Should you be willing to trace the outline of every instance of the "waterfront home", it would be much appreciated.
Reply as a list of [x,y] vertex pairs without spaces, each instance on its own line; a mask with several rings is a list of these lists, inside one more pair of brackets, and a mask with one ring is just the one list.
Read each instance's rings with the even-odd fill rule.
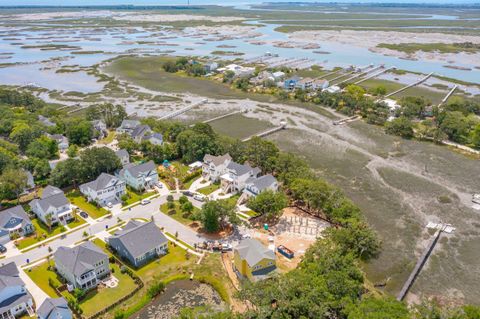
[[278,189],[278,183],[275,177],[269,174],[258,177],[252,177],[247,179],[245,183],[245,188],[243,192],[248,197],[254,197],[266,190],[277,191]]
[[221,183],[221,187],[224,193],[235,192],[242,191],[245,187],[247,180],[251,178],[256,178],[261,172],[259,168],[254,168],[247,164],[239,164],[232,161],[227,165],[226,170],[224,174],[220,176]]
[[11,238],[27,236],[35,231],[35,229],[31,222],[29,217],[21,205],[18,205],[5,210],[0,212],[0,243],[3,244],[7,243]]
[[145,135],[142,139],[142,141],[147,141],[154,145],[162,145],[163,143],[163,135],[160,133],[154,132],[150,132],[150,133]]
[[123,120],[121,124],[116,130],[117,133],[121,134],[125,133],[130,135],[137,126],[141,125],[141,123],[137,120]]
[[122,230],[116,232],[112,237],[108,238],[108,242],[118,255],[127,260],[135,267],[139,267],[145,264],[151,260],[167,254],[168,250],[168,240],[154,222],[143,222],[131,220],[124,226]]
[[93,128],[98,135],[98,139],[102,139],[108,135],[107,125],[106,125],[104,121],[100,120],[95,120],[91,122]]
[[69,309],[67,301],[62,297],[58,298],[47,298],[40,306],[37,311],[38,319],[72,319],[73,317],[71,310]]
[[341,92],[342,89],[338,86],[334,85],[328,87],[321,91],[327,91],[328,93],[332,93],[332,94]]
[[328,88],[329,84],[329,81],[324,79],[315,79],[311,84],[311,88],[314,90],[322,90]]
[[20,277],[19,270],[14,262],[10,262],[0,267],[0,318],[13,318],[20,317],[26,313],[31,317],[34,315],[33,305],[33,301],[32,297],[26,288],[26,285]]
[[217,156],[206,154],[203,159],[202,171],[202,175],[204,179],[211,180],[209,181],[215,182],[219,180],[220,176],[226,173],[226,167],[232,160],[231,156],[228,153],[221,156]]
[[234,73],[235,77],[247,77],[251,75],[255,72],[255,68],[253,67],[244,67],[240,65],[234,64],[229,64],[222,68],[219,68],[218,71],[224,73],[229,71]]
[[141,191],[152,188],[158,181],[158,174],[156,166],[153,161],[149,161],[141,164],[128,164],[118,173],[118,177],[128,185],[136,190]]
[[69,290],[77,288],[84,290],[95,288],[99,284],[100,280],[106,277],[110,274],[109,263],[109,257],[101,248],[89,241],[85,242],[72,248],[63,246],[58,248],[54,255],[55,266],[58,273],[61,276],[68,282]]
[[296,82],[295,87],[297,89],[307,90],[312,88],[312,84],[314,80],[312,78],[306,77],[307,78],[303,78]]
[[44,224],[49,225],[48,216],[50,216],[50,224],[62,223],[64,224],[73,218],[71,206],[63,191],[56,187],[48,185],[43,191],[40,198],[32,200],[30,204],[31,209]]
[[210,73],[216,71],[218,67],[218,63],[216,62],[209,62],[205,64],[204,67],[206,73]]
[[281,71],[276,71],[278,72],[273,72],[272,75],[274,81],[277,82],[283,80],[285,76],[285,73]]
[[117,151],[116,150],[115,154],[120,160],[122,166],[126,166],[125,165],[130,163],[130,157],[128,152],[124,149],[121,149]]
[[110,203],[118,202],[125,193],[126,195],[126,183],[118,178],[112,175],[105,173],[101,173],[96,180],[80,185],[79,189],[81,193],[85,195],[89,201],[96,201],[99,205],[104,206]]
[[47,132],[46,136],[56,141],[59,149],[62,153],[63,152],[67,150],[69,146],[69,142],[68,138],[60,134],[48,134]]
[[284,89],[289,90],[291,90],[295,88],[297,84],[297,83],[300,79],[301,78],[294,76],[296,77],[293,77],[289,78],[284,81]]
[[252,238],[250,238],[241,240],[239,244],[234,249],[234,269],[238,276],[242,279],[246,278],[253,282],[267,278],[270,275],[276,270],[276,260],[274,251],[270,250],[257,240]]
[[151,134],[152,132],[151,128],[147,125],[138,125],[130,134],[131,138],[137,143],[141,143],[145,137],[146,136]]

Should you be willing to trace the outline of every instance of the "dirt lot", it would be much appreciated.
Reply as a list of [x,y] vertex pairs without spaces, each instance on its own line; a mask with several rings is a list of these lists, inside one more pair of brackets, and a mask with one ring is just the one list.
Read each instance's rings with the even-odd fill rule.
[[277,224],[270,226],[268,233],[262,229],[257,231],[254,236],[267,246],[272,243],[269,237],[273,237],[273,244],[277,247],[283,245],[293,251],[295,255],[294,259],[289,259],[276,252],[277,258],[277,265],[280,271],[289,271],[297,266],[305,252],[315,241],[317,237],[321,237],[321,232],[329,226],[326,222],[307,214],[296,208],[287,208]]

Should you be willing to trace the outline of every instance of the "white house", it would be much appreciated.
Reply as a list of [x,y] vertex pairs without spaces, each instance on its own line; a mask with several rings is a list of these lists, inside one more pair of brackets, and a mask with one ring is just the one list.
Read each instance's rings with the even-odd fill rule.
[[308,77],[300,79],[295,85],[295,88],[299,89],[306,90],[310,89],[314,80],[311,78]]
[[60,223],[64,224],[73,218],[71,206],[63,191],[56,187],[52,186],[47,186],[43,191],[39,199],[35,199],[30,202],[30,206],[32,211],[36,214],[39,219],[46,224],[48,224],[47,220],[47,216],[51,216],[51,223],[53,224]]
[[232,160],[231,156],[227,152],[227,154],[220,156],[215,156],[208,154],[204,156],[202,168],[202,174],[203,178],[215,182],[219,180],[220,176],[226,173],[227,166]]
[[255,71],[255,67],[244,67],[240,65],[234,64],[230,64],[218,69],[219,72],[226,72],[230,71],[234,73],[236,77],[244,77],[252,75]]
[[127,134],[131,134],[131,133],[135,128],[141,124],[138,120],[123,120],[120,126],[116,130],[117,133],[121,134],[125,133]]
[[248,179],[245,183],[245,188],[243,192],[248,197],[254,197],[266,190],[277,191],[278,189],[278,183],[276,179],[271,174],[267,174],[259,177],[252,177]]
[[233,161],[228,164],[226,169],[226,173],[220,176],[222,190],[226,193],[242,191],[245,187],[247,180],[251,178],[256,178],[259,174],[261,172],[259,168],[254,168],[247,164],[239,164]]
[[158,182],[158,174],[156,166],[153,161],[148,161],[148,162],[136,165],[134,164],[128,164],[118,173],[118,177],[128,185],[133,188],[137,190],[143,190],[151,188]]
[[27,290],[24,282],[20,277],[18,269],[14,262],[11,262],[0,267],[0,318],[10,318],[20,317],[26,313],[30,316],[34,315],[32,296],[30,294]]
[[85,195],[89,201],[94,201],[103,206],[108,204],[120,201],[122,195],[126,194],[126,186],[125,182],[114,176],[106,173],[103,173],[98,176],[96,180],[81,185],[80,188],[81,193]]
[[311,87],[312,89],[317,90],[322,90],[328,88],[329,84],[329,81],[324,79],[316,79],[312,82]]

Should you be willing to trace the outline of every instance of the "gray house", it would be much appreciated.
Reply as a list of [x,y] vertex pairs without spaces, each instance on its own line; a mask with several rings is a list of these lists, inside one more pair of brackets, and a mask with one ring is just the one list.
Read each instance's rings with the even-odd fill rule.
[[72,248],[68,247],[59,247],[54,254],[54,259],[57,272],[74,288],[77,288],[85,290],[94,288],[99,284],[100,280],[106,277],[110,274],[109,263],[109,257],[103,250],[89,241],[88,241]]
[[123,166],[130,163],[130,157],[128,152],[124,149],[121,149],[115,152],[115,153],[118,158],[119,158],[122,165]]
[[252,177],[246,180],[245,185],[244,193],[249,197],[253,197],[257,195],[266,190],[277,191],[278,189],[278,183],[275,177],[269,174],[258,177]]
[[62,297],[58,298],[47,298],[41,305],[37,311],[37,315],[39,319],[72,319],[73,317],[71,310],[68,308],[68,304],[66,300]]
[[163,135],[160,133],[154,132],[150,132],[150,133],[145,135],[142,140],[143,141],[147,141],[154,145],[162,145],[163,143]]
[[100,120],[95,120],[91,122],[92,124],[93,129],[98,133],[98,139],[101,139],[108,135],[108,132],[107,127],[104,121]]
[[21,205],[16,206],[0,212],[0,243],[4,244],[10,240],[13,235],[18,234],[18,236],[23,236],[28,235],[34,232],[34,228],[29,217],[26,213]]
[[150,222],[144,223],[132,220],[121,230],[117,232],[111,237],[108,240],[109,245],[123,258],[128,260],[134,267],[140,267],[149,261],[158,257],[164,255],[168,252],[168,240],[154,222]]
[[48,216],[50,216],[52,224],[61,223],[65,224],[69,220],[73,219],[71,206],[63,191],[56,187],[48,185],[43,191],[40,198],[32,200],[29,204],[32,210],[44,224],[48,225]]
[[118,173],[118,177],[122,180],[126,182],[126,184],[133,188],[137,190],[143,190],[151,188],[158,182],[158,174],[156,166],[153,161],[149,161],[144,163],[136,165],[134,164],[128,164]]
[[7,318],[11,319],[16,317],[20,317],[23,313],[28,313],[29,316],[33,316],[34,312],[32,308],[33,304],[32,297],[25,287],[25,284],[20,277],[18,269],[14,262],[9,263],[0,267],[0,318]]
[[130,135],[136,127],[140,125],[140,122],[137,120],[123,120],[120,127],[119,126],[116,130],[117,133],[121,134],[125,133]]

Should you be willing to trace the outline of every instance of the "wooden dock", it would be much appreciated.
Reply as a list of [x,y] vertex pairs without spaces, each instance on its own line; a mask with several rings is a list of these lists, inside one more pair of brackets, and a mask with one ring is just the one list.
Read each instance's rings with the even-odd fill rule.
[[439,107],[445,103],[447,102],[447,101],[458,87],[459,86],[455,84],[453,87],[442,100],[438,105],[438,107]]
[[203,121],[201,122],[204,123],[209,123],[218,120],[234,115],[238,114],[245,113],[248,111],[246,110],[239,110],[241,111],[236,111],[226,114],[215,117],[214,118]]
[[344,83],[366,75],[372,72],[374,72],[384,67],[383,65],[379,65],[381,66],[374,67],[358,73],[352,76],[337,83],[336,85],[339,85]]
[[357,85],[361,83],[370,79],[372,79],[379,76],[380,75],[387,72],[391,70],[395,70],[397,68],[395,67],[391,67],[384,69],[376,73],[370,75],[366,77],[355,82],[354,84]]
[[279,126],[262,132],[257,134],[254,134],[246,138],[242,139],[242,142],[246,142],[253,138],[254,137],[263,137],[271,134],[281,130],[286,129],[286,124],[283,124]]
[[161,120],[163,120],[170,119],[182,114],[195,107],[202,105],[209,101],[206,99],[204,99],[199,102],[187,106],[183,108],[172,112],[161,117],[158,118]]
[[440,236],[443,231],[443,228],[437,230],[433,237],[431,241],[418,260],[415,266],[407,280],[404,284],[401,290],[397,296],[397,301],[402,301],[405,297],[426,262],[434,248],[437,243]]
[[340,125],[355,121],[356,120],[360,119],[360,117],[359,115],[355,115],[355,116],[350,117],[338,120],[332,122],[333,125]]
[[397,90],[386,95],[385,96],[384,98],[387,98],[394,95],[399,93],[402,92],[407,89],[418,85],[424,82],[430,78],[433,74],[433,72],[431,72],[423,78],[411,84]]

